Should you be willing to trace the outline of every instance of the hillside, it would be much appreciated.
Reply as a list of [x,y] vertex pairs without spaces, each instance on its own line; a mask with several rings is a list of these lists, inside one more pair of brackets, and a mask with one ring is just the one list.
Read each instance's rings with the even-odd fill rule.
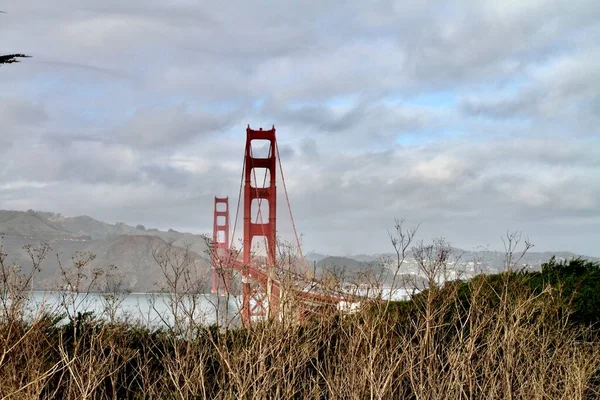
[[0,232],[6,235],[21,236],[36,238],[74,238],[77,236],[55,224],[48,219],[32,211],[25,212],[15,211],[0,211]]
[[179,252],[189,248],[189,255],[208,278],[210,264],[205,240],[202,236],[172,231],[144,230],[121,223],[110,224],[96,220],[88,216],[66,217],[51,213],[29,211],[25,212],[0,210],[0,233],[3,233],[2,251],[8,255],[8,262],[20,264],[26,272],[31,266],[31,261],[23,246],[30,244],[48,243],[52,250],[43,263],[34,283],[34,289],[54,289],[60,286],[60,273],[59,262],[68,267],[72,262],[71,258],[78,252],[88,252],[96,255],[95,260],[91,263],[90,268],[104,268],[110,265],[116,265],[127,289],[138,292],[154,291],[160,289],[162,273],[153,256],[154,251],[163,252],[171,245]]
[[352,258],[336,256],[328,256],[317,262],[317,266],[321,268],[328,267],[338,267],[346,269],[348,271],[352,271],[367,267],[373,263],[365,262],[361,262],[356,260]]
[[[178,249],[189,249],[191,256],[201,264],[207,274],[210,266],[206,240],[203,236],[171,230],[166,232],[155,229],[147,229],[139,224],[136,228],[123,223],[108,224],[88,216],[65,217],[59,214],[30,210],[26,212],[0,210],[0,231],[3,235],[2,250],[9,255],[9,261],[21,264],[26,271],[31,262],[23,246],[29,244],[48,243],[52,249],[34,283],[35,289],[49,289],[57,287],[60,276],[58,259],[65,265],[76,252],[89,252],[97,255],[92,267],[101,268],[113,264],[121,271],[130,289],[139,292],[157,290],[160,272],[152,254],[155,249],[163,249],[170,244]],[[349,257],[334,256],[317,253],[308,253],[307,259],[311,267],[316,267],[317,276],[321,276],[325,270],[343,274],[348,280],[362,280],[366,275],[377,276],[379,281],[390,283],[395,271],[394,254],[361,254]],[[463,278],[481,272],[493,273],[502,270],[504,263],[504,253],[496,251],[468,251],[453,248],[453,254],[459,258],[458,262],[450,266]],[[529,251],[519,264],[536,270],[554,254],[559,261],[580,256],[569,252],[535,252]],[[409,255],[399,272],[407,279],[420,281],[418,265]],[[594,261],[593,257],[583,257]]]
[[[365,273],[370,274],[371,278],[390,284],[396,271],[396,255],[391,253],[385,254],[361,254],[348,257],[336,256],[318,255],[318,260],[312,261],[317,269],[317,273],[322,274],[325,269],[344,276],[348,280],[366,280]],[[505,262],[505,252],[495,251],[467,251],[454,247],[447,267],[449,272],[448,276],[451,280],[457,278],[464,279],[480,273],[495,273],[503,271]],[[528,251],[520,260],[517,267],[532,270],[539,270],[542,264],[554,256],[558,261],[576,258],[581,258],[593,261],[600,261],[596,258],[563,251],[553,252],[540,252]],[[409,251],[398,273],[397,282],[409,282],[412,286],[415,281],[417,287],[425,287],[426,283],[417,263]],[[516,254],[514,261],[519,258],[521,254]]]
[[137,229],[128,226],[123,224],[117,224],[113,225],[98,221],[88,216],[78,216],[69,218],[67,217],[49,218],[53,223],[65,230],[78,235],[85,235],[89,236],[93,239],[105,239],[110,237],[123,235],[126,234],[136,234]]

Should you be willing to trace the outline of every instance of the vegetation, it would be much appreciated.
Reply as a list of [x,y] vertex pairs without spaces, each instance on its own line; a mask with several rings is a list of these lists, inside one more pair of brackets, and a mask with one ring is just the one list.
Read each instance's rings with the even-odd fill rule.
[[31,57],[24,54],[10,54],[6,55],[0,55],[0,64],[6,64],[15,63],[19,62],[18,58],[26,58]]
[[598,324],[600,320],[600,262],[594,262],[579,258],[557,261],[553,256],[549,262],[543,264],[540,273],[531,274],[531,286],[539,292],[549,285],[554,287],[562,303],[566,304],[565,312],[570,314],[571,321],[583,324]]
[[[107,297],[107,313],[98,316],[79,312],[73,306],[77,298],[66,296],[62,313],[27,316],[25,301],[32,276],[22,273],[18,266],[9,264],[5,254],[0,255],[1,314],[0,319],[0,399],[73,399],[312,398],[505,399],[588,399],[600,397],[600,337],[595,325],[598,317],[598,264],[577,259],[558,262],[553,258],[537,273],[515,270],[515,260],[508,256],[506,272],[494,275],[479,275],[467,281],[453,280],[440,283],[440,275],[446,272],[449,245],[439,239],[430,245],[417,244],[412,252],[421,256],[422,273],[430,279],[430,287],[404,302],[373,300],[353,314],[337,314],[315,318],[300,324],[273,322],[257,324],[248,329],[207,326],[194,316],[194,290],[200,280],[185,254],[154,253],[169,285],[176,287],[170,304],[177,317],[163,328],[154,330],[115,318],[118,299]],[[103,271],[85,269],[91,256],[78,255],[63,273],[76,293],[88,290],[93,281],[118,293],[115,266]],[[28,251],[36,272],[49,249],[29,247]],[[397,241],[399,267],[408,247],[406,239]],[[58,322],[66,315],[67,324]]]

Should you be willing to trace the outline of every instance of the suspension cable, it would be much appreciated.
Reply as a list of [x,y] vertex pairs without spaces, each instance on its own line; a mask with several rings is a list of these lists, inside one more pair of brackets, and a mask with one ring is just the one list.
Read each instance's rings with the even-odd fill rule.
[[293,229],[300,256],[304,264],[305,270],[305,276],[308,272],[308,265],[306,260],[303,254],[300,241],[297,232],[295,222],[293,216],[290,202],[288,194],[282,167],[278,144],[276,143],[277,160],[279,165],[280,173],[284,189],[285,196],[290,217],[292,224]]
[[[283,171],[278,144],[275,140],[275,150],[276,154],[282,181],[288,210],[300,256],[304,264],[304,278],[307,279],[308,267],[307,261],[304,256],[292,212],[291,205],[288,193]],[[236,212],[230,246],[230,251],[233,247],[238,220],[240,212],[242,193],[245,177],[247,156],[252,158],[252,145],[249,149],[249,154],[244,154],[240,183]],[[343,296],[345,292],[337,290],[325,290],[321,287],[322,282],[314,277],[309,280],[312,282],[311,292],[314,289],[319,289],[325,293],[329,292]],[[258,212],[256,218],[257,224],[260,219],[263,236],[265,243],[265,250],[268,251],[268,247],[267,238],[264,229],[261,210],[262,198],[258,198]],[[253,161],[251,167],[255,185],[254,190],[258,196],[258,188],[256,174]],[[265,187],[267,176],[266,170],[263,180],[263,188]],[[268,158],[273,155],[271,145],[269,148]],[[299,273],[290,271],[293,276],[302,277]],[[249,219],[252,221],[252,214]],[[275,268],[282,268],[274,265]],[[250,214],[252,209],[250,204]],[[274,247],[277,244],[273,243]],[[267,252],[267,259],[269,254]]]
[[244,178],[245,169],[246,161],[246,154],[244,154],[244,157],[242,167],[242,171],[241,175],[239,191],[238,198],[236,213],[235,217],[233,230],[230,242],[229,251],[231,252],[234,243],[235,235],[240,208]]

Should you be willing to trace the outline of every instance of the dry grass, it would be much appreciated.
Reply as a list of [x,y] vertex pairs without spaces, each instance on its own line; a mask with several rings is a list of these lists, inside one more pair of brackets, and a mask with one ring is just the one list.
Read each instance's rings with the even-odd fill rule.
[[[251,328],[222,330],[204,325],[193,317],[194,302],[184,296],[187,284],[198,285],[198,280],[185,272],[186,260],[178,258],[174,269],[163,256],[164,268],[175,284],[185,286],[173,298],[172,306],[182,308],[185,320],[158,331],[116,321],[113,308],[103,319],[70,314],[70,323],[58,327],[55,319],[41,314],[31,319],[24,319],[23,302],[9,302],[8,295],[21,299],[26,293],[28,279],[14,266],[5,265],[6,257],[0,258],[3,275],[3,310],[0,319],[0,399],[190,399],[195,398],[248,399],[296,398],[337,399],[591,399],[600,397],[600,342],[598,334],[591,329],[570,324],[554,289],[549,287],[541,293],[534,294],[524,282],[525,275],[510,271],[493,277],[480,275],[466,283],[451,282],[439,286],[436,274],[444,271],[446,244],[438,242],[431,246],[417,248],[425,269],[432,273],[430,289],[403,303],[376,301],[363,305],[360,312],[349,315],[335,315],[299,324],[273,322],[255,325]],[[84,271],[86,267],[75,263],[76,270]]]

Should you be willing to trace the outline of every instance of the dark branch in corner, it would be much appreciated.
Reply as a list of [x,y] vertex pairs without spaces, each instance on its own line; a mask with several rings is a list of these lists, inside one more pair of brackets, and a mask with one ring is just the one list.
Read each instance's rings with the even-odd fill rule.
[[0,55],[0,64],[6,64],[15,63],[19,62],[18,58],[27,58],[32,57],[24,54],[23,54],[11,54],[7,55]]

